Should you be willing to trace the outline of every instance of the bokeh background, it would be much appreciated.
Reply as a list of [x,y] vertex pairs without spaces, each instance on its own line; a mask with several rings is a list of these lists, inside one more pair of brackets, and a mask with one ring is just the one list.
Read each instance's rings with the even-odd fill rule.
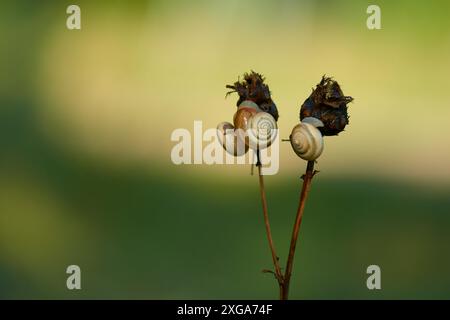
[[[326,138],[325,151],[316,166],[321,172],[314,180],[301,231],[291,287],[291,299],[357,299],[450,298],[450,106],[450,2],[446,1],[256,1],[170,1],[75,1],[81,8],[82,29],[70,31],[66,27],[68,1],[2,1],[0,28],[0,298],[13,298],[264,299],[278,298],[274,277],[260,271],[272,267],[263,223],[257,179],[247,166],[173,165],[170,159],[170,133],[177,128],[192,129],[194,120],[202,120],[205,128],[214,128],[218,122],[232,119],[236,96],[225,98],[225,84],[233,83],[243,73],[252,69],[265,75],[279,109],[281,134],[285,138],[298,120],[298,109],[324,73],[339,80],[345,93],[356,98],[350,106],[350,126],[338,137]],[[279,174],[265,178],[274,239],[283,265],[286,258],[305,162],[296,157],[287,143],[281,145]],[[77,263],[82,269],[82,291],[66,290],[66,266]],[[382,269],[382,291],[369,291],[366,287],[366,268],[375,263]],[[381,6],[382,30],[368,30],[366,9],[371,3]]]

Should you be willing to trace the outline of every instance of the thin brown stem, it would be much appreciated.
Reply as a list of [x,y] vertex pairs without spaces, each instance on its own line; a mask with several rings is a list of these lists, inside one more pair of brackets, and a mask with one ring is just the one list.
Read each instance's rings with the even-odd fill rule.
[[267,204],[265,192],[264,181],[263,176],[261,173],[261,165],[258,160],[257,168],[258,167],[259,182],[260,188],[260,192],[262,201],[263,213],[267,236],[272,257],[274,267],[276,268],[274,273],[279,285],[280,291],[280,299],[282,298],[283,288],[283,277],[279,263],[279,260],[275,248],[272,236],[271,231],[268,214]]
[[285,274],[283,278],[283,283],[281,289],[281,295],[280,299],[284,300],[288,300],[289,287],[293,264],[297,241],[298,237],[303,216],[304,209],[306,200],[309,192],[312,179],[316,172],[314,170],[314,161],[308,161],[306,171],[302,178],[303,178],[303,184],[301,192],[294,226],[290,246],[289,253],[286,266]]

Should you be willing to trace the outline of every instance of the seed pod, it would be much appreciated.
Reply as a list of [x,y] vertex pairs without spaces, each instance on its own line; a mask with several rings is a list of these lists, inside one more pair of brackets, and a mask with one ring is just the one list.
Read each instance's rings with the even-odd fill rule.
[[308,117],[313,117],[319,119],[325,125],[318,128],[324,136],[329,136],[336,135],[340,132],[343,131],[348,122],[349,117],[347,111],[347,104],[353,100],[352,97],[344,95],[338,83],[331,78],[323,76],[321,82],[316,87],[311,94],[305,101],[301,107],[300,114],[300,121]]
[[239,80],[232,85],[227,85],[226,88],[233,90],[229,92],[228,91],[227,95],[234,92],[238,92],[239,98],[236,105],[239,106],[245,101],[251,101],[257,104],[259,108],[263,111],[268,113],[272,115],[276,122],[279,116],[277,108],[275,104],[271,98],[271,93],[268,86],[264,82],[265,78],[261,75],[253,71],[252,72],[244,74],[244,80],[239,82]]

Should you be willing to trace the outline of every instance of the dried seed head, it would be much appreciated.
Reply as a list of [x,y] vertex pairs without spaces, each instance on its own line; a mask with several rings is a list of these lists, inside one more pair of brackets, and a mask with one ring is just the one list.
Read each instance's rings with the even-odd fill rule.
[[329,136],[336,135],[343,130],[348,123],[347,104],[353,100],[352,97],[344,95],[338,83],[331,78],[323,76],[321,82],[316,87],[311,94],[305,101],[301,107],[300,114],[300,121],[307,117],[313,117],[323,121],[324,126],[318,128],[324,136]]
[[243,101],[248,100],[252,101],[258,105],[263,111],[271,114],[277,121],[279,116],[278,111],[275,104],[272,100],[270,91],[268,86],[264,83],[265,79],[262,75],[252,71],[249,73],[245,73],[241,82],[239,80],[232,85],[227,85],[226,88],[233,90],[229,92],[228,91],[227,95],[234,92],[238,92],[239,98],[236,105],[239,106]]

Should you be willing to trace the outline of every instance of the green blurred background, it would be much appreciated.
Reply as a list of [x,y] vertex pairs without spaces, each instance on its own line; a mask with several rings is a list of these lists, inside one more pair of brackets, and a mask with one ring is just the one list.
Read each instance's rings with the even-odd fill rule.
[[[262,217],[257,178],[249,175],[249,166],[173,165],[170,159],[170,133],[177,128],[192,128],[194,120],[202,120],[205,128],[214,128],[218,122],[232,119],[236,97],[225,98],[225,85],[234,82],[242,73],[253,69],[265,75],[279,109],[281,136],[286,138],[297,121],[299,107],[323,74],[334,76],[355,100],[350,106],[350,124],[341,136],[327,138],[306,208],[291,284],[291,299],[349,299],[450,298],[450,150],[449,146],[450,92],[450,3],[446,1],[236,1],[76,1],[81,8],[82,30],[69,31],[66,27],[68,1],[3,1],[0,16],[0,298],[272,299],[278,296],[275,278],[260,271],[272,268]],[[288,144],[281,144],[280,173],[265,178],[274,239],[284,265],[305,163],[295,156]],[[66,266],[77,263],[82,269],[82,291],[66,290]],[[375,263],[382,269],[382,291],[369,291],[366,287],[366,268]],[[371,3],[381,6],[382,30],[368,30],[366,9]]]

